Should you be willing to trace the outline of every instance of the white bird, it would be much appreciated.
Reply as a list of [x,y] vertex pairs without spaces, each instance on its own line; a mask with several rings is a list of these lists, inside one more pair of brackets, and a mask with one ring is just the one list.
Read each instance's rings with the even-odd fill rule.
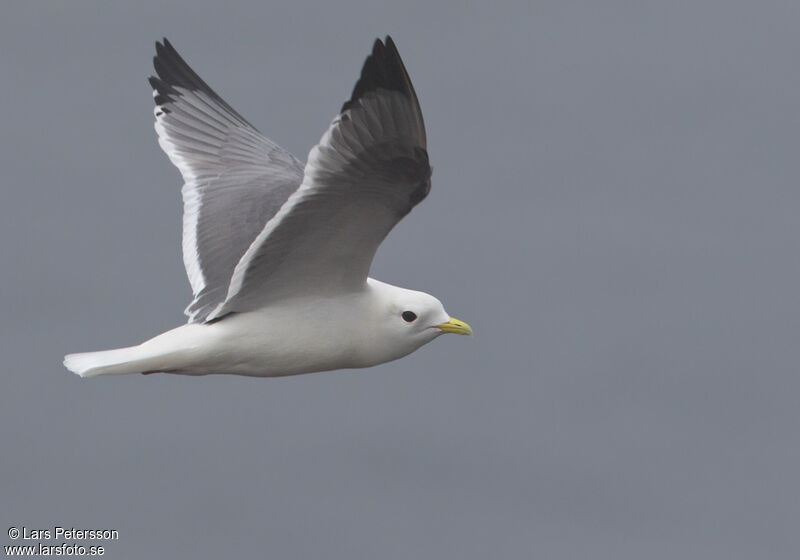
[[221,98],[186,63],[167,40],[156,43],[154,88],[156,127],[161,147],[183,176],[183,258],[194,298],[186,310],[189,322],[134,347],[66,355],[63,365],[82,377],[112,374],[160,372],[193,375],[220,374],[273,377],[345,368],[368,367],[405,356],[444,333],[472,334],[468,324],[448,316],[439,300],[430,295],[386,284],[367,277],[373,256],[388,232],[429,193],[431,170],[428,160],[424,122],[415,92],[392,38],[376,41],[350,97],[304,164],[261,134]]

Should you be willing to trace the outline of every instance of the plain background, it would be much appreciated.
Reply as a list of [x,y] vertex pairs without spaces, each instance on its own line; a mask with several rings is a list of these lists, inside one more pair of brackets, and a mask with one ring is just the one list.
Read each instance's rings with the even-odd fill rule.
[[[318,558],[779,559],[800,557],[799,283],[800,5],[796,2],[558,2],[523,3],[353,2],[140,2],[109,6],[99,2],[5,3],[0,10],[0,252],[2,307],[0,322],[0,524],[7,526],[117,528],[121,539],[106,544],[108,558]],[[149,84],[154,40],[167,36],[207,82],[263,132],[304,160],[350,92],[374,37],[393,34],[415,84],[425,114],[434,179],[432,194],[387,238],[374,264],[372,276],[439,296],[450,313],[473,324],[475,338],[444,337],[403,360],[370,369],[273,380],[222,377],[131,376],[81,380],[60,366],[63,353],[131,345],[181,323],[190,295],[180,259],[180,177],[156,144]]]

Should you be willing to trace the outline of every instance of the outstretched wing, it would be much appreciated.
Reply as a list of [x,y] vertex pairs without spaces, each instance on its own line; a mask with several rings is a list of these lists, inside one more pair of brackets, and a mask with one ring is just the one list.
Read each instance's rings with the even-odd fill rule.
[[366,60],[354,91],[317,146],[311,150],[301,185],[257,236],[234,269],[226,299],[207,316],[209,320],[233,312],[254,309],[276,300],[300,295],[341,293],[357,289],[365,283],[374,254],[389,230],[429,193],[431,171],[428,160],[424,123],[415,92],[393,41],[387,36],[385,44],[377,39],[371,54]]
[[210,88],[187,64],[165,38],[163,43],[156,43],[155,70],[158,77],[150,77],[156,103],[155,114],[159,144],[182,174],[184,182],[182,193],[184,205],[183,228],[183,259],[193,292],[194,298],[186,310],[190,322],[204,321],[211,311],[224,301],[236,265],[259,233],[301,183],[303,166],[296,158],[263,136]]

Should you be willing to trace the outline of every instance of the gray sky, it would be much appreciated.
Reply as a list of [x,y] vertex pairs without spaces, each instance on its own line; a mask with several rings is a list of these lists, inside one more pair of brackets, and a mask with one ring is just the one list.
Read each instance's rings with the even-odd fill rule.
[[[0,11],[0,237],[1,289],[0,527],[105,527],[119,529],[121,539],[107,544],[108,558],[430,558],[787,559],[800,555],[800,422],[798,360],[800,260],[798,6],[797,2],[578,2],[490,3],[466,10],[460,2],[344,2],[333,5],[292,1],[283,5],[144,2],[110,7],[96,3],[4,4]],[[273,380],[224,377],[129,376],[80,380],[60,366],[63,353],[131,345],[181,323],[190,294],[180,258],[180,177],[156,144],[149,84],[154,41],[166,35],[204,79],[265,134],[304,160],[350,92],[374,37],[392,33],[415,83],[427,124],[434,190],[385,241],[372,268],[374,278],[432,293],[475,329],[475,338],[444,337],[402,360],[371,369]]]

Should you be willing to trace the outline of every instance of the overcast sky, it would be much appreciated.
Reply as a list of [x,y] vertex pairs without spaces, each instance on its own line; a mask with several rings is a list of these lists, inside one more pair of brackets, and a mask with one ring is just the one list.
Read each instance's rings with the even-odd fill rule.
[[[5,3],[0,10],[0,357],[0,526],[117,528],[120,539],[106,544],[108,558],[544,559],[787,559],[800,557],[800,419],[798,362],[800,259],[800,95],[798,2],[490,2],[468,9],[460,2],[296,2],[267,2]],[[269,380],[229,377],[127,376],[81,380],[60,366],[63,353],[132,345],[185,321],[181,312],[191,297],[180,255],[180,176],[157,146],[149,85],[154,41],[166,35],[202,77],[262,132],[304,160],[352,89],[375,36],[393,35],[415,85],[425,117],[434,176],[432,194],[397,227],[379,250],[372,277],[431,293],[475,329],[475,337],[443,337],[405,359],[373,368]]]

